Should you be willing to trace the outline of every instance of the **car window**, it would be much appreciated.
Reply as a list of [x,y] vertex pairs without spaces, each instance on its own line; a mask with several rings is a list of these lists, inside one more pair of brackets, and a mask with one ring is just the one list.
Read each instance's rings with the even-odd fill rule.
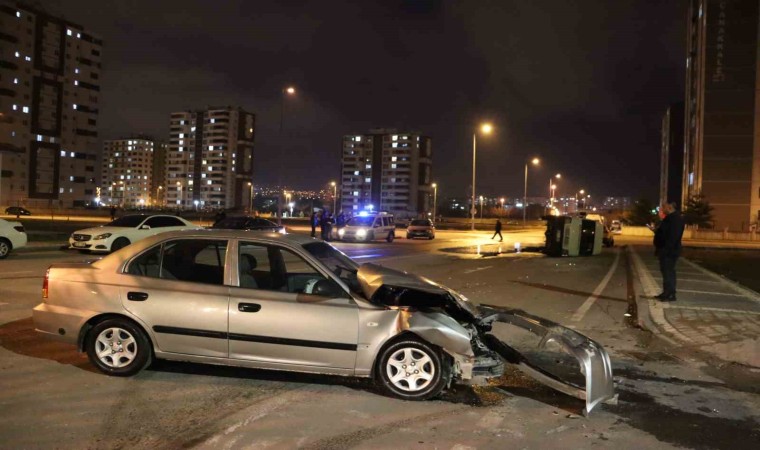
[[255,226],[260,227],[274,227],[278,226],[276,224],[265,219],[258,218],[254,220],[254,222]]
[[430,226],[432,225],[430,221],[426,219],[415,219],[417,220],[412,220],[411,223],[412,226]]
[[155,278],[159,278],[160,270],[160,260],[162,245],[157,245],[142,254],[136,258],[132,260],[127,269],[126,273],[133,275],[144,276]]
[[164,244],[161,263],[160,278],[209,284],[224,284],[224,271],[227,245],[227,241],[222,240],[196,239],[173,240]]
[[307,261],[299,255],[282,247],[252,243],[242,242],[239,246],[238,268],[239,272],[240,287],[244,288],[276,291],[283,292],[311,294],[316,282],[327,279]]
[[106,226],[117,227],[126,227],[133,228],[139,225],[145,220],[145,216],[141,215],[127,215],[106,224]]
[[147,220],[145,224],[150,226],[152,228],[157,228],[179,226],[184,226],[184,223],[178,219],[173,217],[163,216],[154,216]]

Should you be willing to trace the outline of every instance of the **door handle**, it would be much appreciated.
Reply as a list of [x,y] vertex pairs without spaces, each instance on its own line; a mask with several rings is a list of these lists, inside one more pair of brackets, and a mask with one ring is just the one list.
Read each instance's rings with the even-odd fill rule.
[[239,303],[238,306],[238,310],[241,312],[246,312],[253,313],[257,312],[261,309],[261,305],[253,303]]
[[127,296],[128,300],[133,301],[144,301],[148,299],[149,295],[148,293],[140,292],[128,292]]

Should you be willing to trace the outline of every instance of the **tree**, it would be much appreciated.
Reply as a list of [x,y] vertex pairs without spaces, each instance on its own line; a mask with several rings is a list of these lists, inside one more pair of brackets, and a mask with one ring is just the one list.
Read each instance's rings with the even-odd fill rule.
[[654,222],[657,220],[657,214],[654,212],[655,208],[652,202],[646,198],[641,198],[635,202],[628,215],[628,219],[632,225],[644,226]]
[[687,225],[695,225],[698,227],[712,228],[712,223],[713,217],[712,212],[714,208],[710,204],[703,196],[699,195],[688,198],[683,213],[684,221]]

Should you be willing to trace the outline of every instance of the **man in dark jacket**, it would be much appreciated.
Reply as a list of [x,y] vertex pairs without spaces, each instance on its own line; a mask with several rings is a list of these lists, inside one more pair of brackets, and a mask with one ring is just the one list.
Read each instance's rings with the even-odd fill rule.
[[311,237],[315,237],[316,235],[316,228],[320,219],[317,216],[316,212],[312,211],[312,213],[310,217],[311,231]]
[[659,259],[663,282],[663,292],[655,297],[662,301],[676,301],[676,264],[681,252],[681,242],[684,229],[684,221],[679,211],[677,211],[675,203],[666,203],[661,206],[661,210],[666,214],[660,225],[656,230],[654,238],[655,254]]
[[499,239],[500,237],[499,242],[503,241],[503,238],[501,232],[502,228],[502,224],[498,217],[495,226],[495,232],[491,239],[494,239],[498,233]]

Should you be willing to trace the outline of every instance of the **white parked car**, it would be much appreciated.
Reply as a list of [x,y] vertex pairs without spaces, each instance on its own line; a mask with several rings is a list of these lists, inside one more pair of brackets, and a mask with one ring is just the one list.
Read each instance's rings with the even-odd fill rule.
[[149,215],[138,214],[124,216],[105,225],[76,231],[71,236],[69,240],[70,248],[84,251],[101,252],[107,253],[118,250],[134,242],[163,232],[187,229],[192,230],[203,228],[179,217],[168,215]]
[[11,222],[0,218],[0,259],[6,258],[12,250],[20,248],[25,246],[27,242],[27,235],[22,224],[18,222]]

